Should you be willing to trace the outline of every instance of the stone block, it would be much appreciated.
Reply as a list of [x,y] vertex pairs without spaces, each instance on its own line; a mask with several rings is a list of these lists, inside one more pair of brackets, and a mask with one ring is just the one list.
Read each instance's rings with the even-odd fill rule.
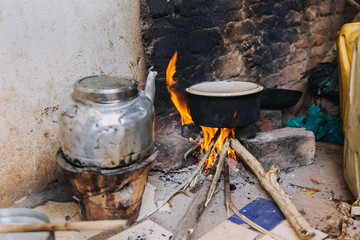
[[274,163],[275,163],[279,166],[281,170],[303,166],[312,164],[314,162],[315,150],[315,137],[313,133],[302,128],[284,128],[271,131],[258,133],[256,137],[252,139],[245,140],[244,145],[252,155],[260,161],[266,170]]
[[187,139],[177,135],[157,135],[155,141],[155,147],[158,151],[157,157],[152,167],[152,170],[167,171],[171,170],[175,170],[183,167],[186,165],[186,161],[184,159],[184,155],[188,149],[190,149],[195,143],[191,142]]

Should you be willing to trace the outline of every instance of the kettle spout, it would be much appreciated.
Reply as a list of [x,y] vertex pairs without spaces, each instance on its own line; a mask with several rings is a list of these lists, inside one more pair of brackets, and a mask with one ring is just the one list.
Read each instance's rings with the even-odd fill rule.
[[145,94],[153,103],[155,96],[155,78],[157,74],[157,72],[155,71],[150,71],[148,74],[145,89]]

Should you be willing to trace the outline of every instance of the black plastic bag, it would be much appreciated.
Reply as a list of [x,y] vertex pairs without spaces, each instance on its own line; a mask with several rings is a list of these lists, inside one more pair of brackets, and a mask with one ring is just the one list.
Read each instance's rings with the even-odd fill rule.
[[313,68],[309,70],[304,74],[302,78],[308,77],[308,86],[310,91],[315,95],[322,96],[335,102],[339,102],[339,95],[338,72],[337,63],[324,62],[326,63],[319,63]]

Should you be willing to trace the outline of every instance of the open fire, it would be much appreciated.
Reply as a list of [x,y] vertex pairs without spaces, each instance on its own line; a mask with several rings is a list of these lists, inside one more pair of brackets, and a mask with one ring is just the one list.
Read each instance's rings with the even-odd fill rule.
[[[198,185],[204,168],[209,170],[204,173],[207,175],[183,218],[180,222],[176,231],[172,238],[177,240],[186,239],[192,233],[201,214],[214,195],[218,180],[222,173],[224,176],[224,183],[225,207],[235,213],[244,221],[254,228],[267,235],[275,239],[279,239],[283,240],[284,238],[266,230],[250,220],[239,212],[231,200],[230,185],[230,177],[229,168],[232,165],[227,157],[236,156],[230,147],[235,151],[237,156],[247,165],[258,179],[260,183],[275,201],[300,238],[301,239],[308,239],[312,238],[316,235],[309,224],[303,217],[293,204],[290,198],[281,187],[278,182],[280,168],[274,163],[266,172],[261,164],[234,136],[235,128],[220,128],[225,125],[218,124],[219,128],[204,127],[200,125],[203,134],[202,145],[201,144],[203,154],[197,166],[187,179],[180,184],[164,201],[157,209],[158,210],[174,197],[178,192],[185,191],[188,187],[192,189]],[[166,78],[167,88],[171,95],[171,98],[181,116],[182,124],[186,124],[193,123],[193,121],[188,108],[185,94],[180,89],[178,83],[172,78],[176,72],[176,66],[177,52],[171,59],[166,72]],[[200,113],[207,118],[212,116],[213,112],[207,112],[213,108],[207,108],[208,101],[196,110],[207,110]],[[215,114],[221,113],[221,106],[216,113]],[[226,92],[232,92],[229,87]],[[196,148],[191,148],[184,156],[191,150]],[[234,118],[237,113],[237,110],[234,116],[230,115]],[[238,110],[244,108],[239,106]],[[239,124],[237,130],[242,126]],[[200,140],[196,146],[200,145]],[[263,89],[257,90],[257,93]],[[213,84],[211,87],[214,90]]]
[[[177,82],[172,78],[176,72],[177,51],[173,56],[170,61],[166,71],[166,80],[167,88],[171,96],[171,99],[179,113],[181,117],[182,125],[187,124],[193,123],[188,107],[186,103],[186,97],[183,91],[181,91],[179,87]],[[234,137],[235,133],[234,128],[220,128],[220,134],[210,154],[205,163],[205,169],[209,169],[215,161],[222,150],[227,137]],[[202,130],[203,135],[203,139],[201,141],[201,152],[204,153],[206,152],[210,144],[211,140],[215,135],[218,128],[214,128],[202,126],[200,126]],[[235,158],[235,154],[233,150],[229,148],[228,153],[228,158]]]

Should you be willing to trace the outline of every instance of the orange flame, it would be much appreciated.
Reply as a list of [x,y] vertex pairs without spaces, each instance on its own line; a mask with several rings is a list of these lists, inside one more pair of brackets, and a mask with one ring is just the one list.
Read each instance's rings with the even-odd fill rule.
[[[235,133],[234,130],[236,129],[232,128],[222,128],[220,132],[220,134],[217,140],[214,145],[212,152],[211,151],[210,156],[206,161],[205,165],[207,169],[211,167],[214,162],[215,161],[218,154],[216,151],[216,149],[220,152],[222,151],[224,146],[226,137],[234,137]],[[208,127],[200,126],[202,129],[204,137],[204,144],[200,147],[202,147],[202,151],[206,151],[208,148],[212,138],[213,138],[217,130],[217,128],[212,128]],[[228,156],[235,156],[235,155],[234,151],[230,148],[228,150]]]
[[177,82],[173,80],[173,77],[176,71],[177,52],[175,52],[169,63],[168,67],[166,71],[166,78],[167,88],[171,96],[171,99],[179,113],[180,113],[182,122],[182,125],[186,124],[193,123],[193,122],[186,104],[186,99],[184,93],[180,90]]
[[[166,71],[166,78],[167,88],[171,96],[171,99],[181,116],[182,125],[186,124],[193,123],[190,113],[186,104],[186,99],[184,93],[180,89],[177,82],[173,80],[173,77],[176,72],[177,51],[173,56],[170,61]],[[225,141],[226,137],[234,137],[234,129],[228,128],[222,128],[219,136],[216,142],[210,155],[206,161],[205,165],[206,169],[210,168],[216,159],[217,155],[216,149],[222,151]],[[213,128],[201,126],[203,132],[204,138],[204,143],[201,145],[203,154],[208,149],[209,145],[217,130],[217,128]],[[229,148],[228,152],[228,156],[234,158],[235,154],[233,150]],[[235,117],[237,113],[233,116]]]

